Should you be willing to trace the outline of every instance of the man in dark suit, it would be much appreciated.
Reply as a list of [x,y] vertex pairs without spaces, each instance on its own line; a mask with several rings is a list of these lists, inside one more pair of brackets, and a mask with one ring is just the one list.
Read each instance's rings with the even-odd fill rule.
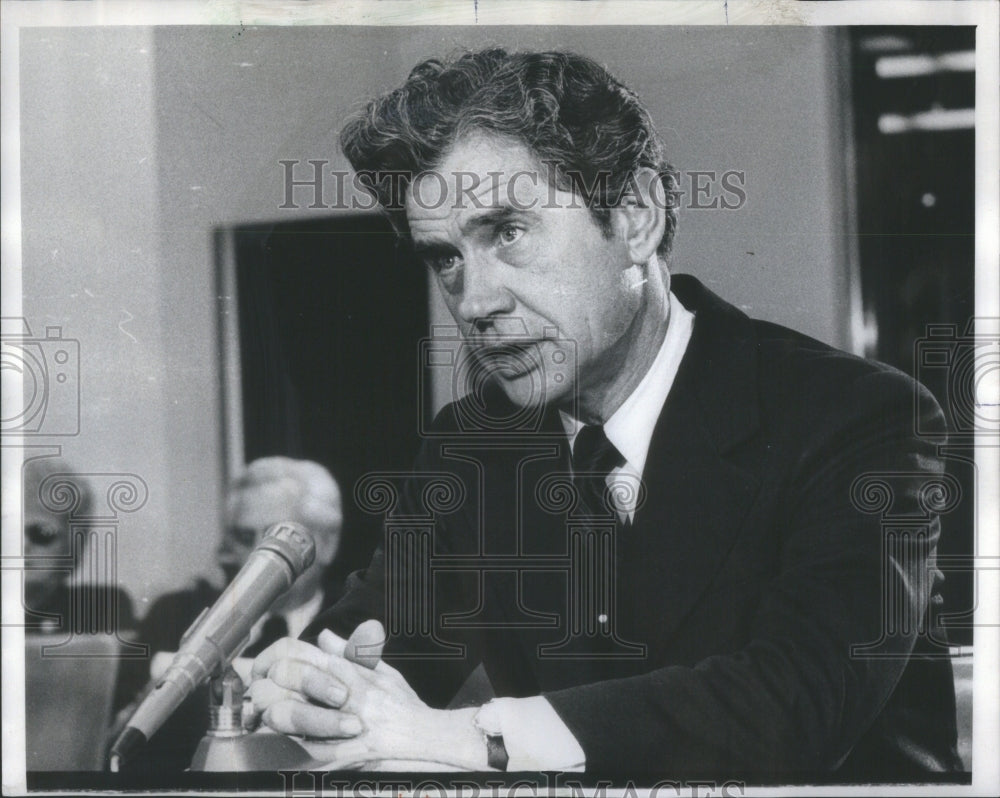
[[[571,54],[487,51],[416,66],[404,86],[374,101],[341,134],[346,155],[437,281],[467,345],[456,357],[472,394],[444,409],[429,432],[412,473],[396,486],[390,476],[359,485],[356,494],[386,512],[386,545],[302,640],[282,640],[256,658],[251,696],[265,723],[277,730],[321,739],[314,753],[330,766],[588,771],[631,776],[740,775],[763,778],[912,779],[957,768],[952,674],[937,624],[936,505],[943,474],[935,443],[914,430],[944,430],[941,412],[925,390],[893,369],[850,356],[776,325],[751,320],[688,276],[672,277],[667,265],[675,226],[674,180],[650,120],[635,96],[594,62]],[[464,707],[460,689],[484,674],[497,699]],[[887,527],[880,511],[906,522]]]

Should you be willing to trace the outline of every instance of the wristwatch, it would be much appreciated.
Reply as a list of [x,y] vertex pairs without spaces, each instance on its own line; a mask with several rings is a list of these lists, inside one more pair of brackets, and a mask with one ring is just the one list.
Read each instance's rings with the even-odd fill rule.
[[480,707],[474,718],[474,723],[477,729],[483,734],[487,750],[489,767],[501,771],[507,771],[509,756],[504,741],[498,708],[492,700]]

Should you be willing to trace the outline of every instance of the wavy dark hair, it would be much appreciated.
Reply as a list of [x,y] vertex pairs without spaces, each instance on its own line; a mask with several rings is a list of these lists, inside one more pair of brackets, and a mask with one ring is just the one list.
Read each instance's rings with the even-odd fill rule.
[[535,52],[513,53],[494,48],[464,54],[447,63],[431,58],[414,67],[404,85],[370,101],[363,111],[348,121],[340,134],[341,146],[351,164],[400,232],[408,233],[403,203],[410,179],[440,163],[450,146],[463,134],[476,130],[511,137],[525,144],[542,163],[555,164],[554,176],[560,187],[584,193],[587,206],[605,233],[610,234],[610,209],[619,203],[637,169],[646,167],[658,172],[667,198],[666,229],[658,250],[662,256],[669,254],[678,220],[671,199],[676,195],[677,175],[664,158],[663,146],[648,113],[634,93],[593,60],[570,52]]

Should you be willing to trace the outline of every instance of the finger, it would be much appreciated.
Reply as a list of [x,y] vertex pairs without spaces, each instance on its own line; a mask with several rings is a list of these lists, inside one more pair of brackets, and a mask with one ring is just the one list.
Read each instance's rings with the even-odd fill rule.
[[[346,660],[379,672],[387,671],[397,676],[402,681],[402,676],[380,659],[387,638],[384,629],[379,621],[372,619],[359,625],[348,642],[329,630],[323,630],[316,641],[322,650],[332,655],[330,659],[332,670],[336,670]],[[349,647],[354,652],[353,657],[347,655]]]
[[347,641],[328,629],[324,629],[319,634],[317,640],[318,647],[325,653],[339,656],[343,656],[346,648]]
[[348,686],[360,684],[359,677],[367,673],[367,668],[348,661],[344,656],[347,644],[345,640],[329,630],[323,630],[317,638],[317,642],[321,649],[328,654],[325,664],[325,670]]
[[257,730],[261,723],[262,712],[256,709],[249,697],[245,697],[241,715],[241,725],[244,730],[251,733]]
[[378,764],[374,753],[363,739],[351,738],[331,744],[318,744],[322,747],[313,748],[307,740],[301,743],[320,764],[321,770],[346,770],[379,769],[371,766]]
[[[357,690],[361,685],[375,683],[384,684],[390,684],[403,689],[409,694],[415,694],[403,675],[397,670],[383,661],[372,662],[370,657],[365,661],[358,663],[349,660],[343,656],[336,653],[331,653],[326,664],[326,672],[338,679],[347,687],[349,692]],[[319,643],[325,648],[335,648],[335,644],[330,646],[321,638]]]
[[[341,706],[347,700],[348,690],[345,684],[323,668],[301,660],[293,659],[280,659],[273,663],[267,674],[267,678],[282,688],[301,694],[313,700],[335,707]],[[329,661],[324,659],[324,666]]]
[[251,683],[246,694],[241,717],[243,727],[252,732],[260,725],[263,712],[271,706],[282,701],[291,700],[306,702],[306,698],[300,694],[285,689],[268,679],[259,679]]
[[302,735],[319,738],[349,738],[360,734],[364,729],[358,716],[332,709],[292,700],[272,704],[262,715],[263,722],[273,730],[286,734]]
[[269,679],[260,679],[254,681],[249,687],[247,694],[251,710],[249,714],[251,718],[256,719],[268,708],[274,704],[287,700],[297,700],[305,702],[306,698],[300,694],[283,688]]
[[380,662],[386,639],[385,629],[378,620],[371,619],[361,623],[353,632],[347,642],[343,656],[348,660],[373,670]]
[[311,663],[318,667],[323,667],[326,661],[326,654],[315,646],[295,638],[287,637],[277,641],[260,653],[254,661],[251,671],[251,678],[260,678],[266,676],[268,672],[276,661],[280,659],[296,659]]

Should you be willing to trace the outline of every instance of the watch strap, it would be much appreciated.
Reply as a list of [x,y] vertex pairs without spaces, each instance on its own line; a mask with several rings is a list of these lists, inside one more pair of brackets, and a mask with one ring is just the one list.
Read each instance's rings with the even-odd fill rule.
[[506,771],[509,761],[509,757],[502,734],[485,734],[488,758],[488,764],[490,767],[500,771]]
[[509,757],[502,732],[502,725],[497,706],[492,700],[480,707],[473,720],[476,727],[483,735],[487,750],[487,761],[490,768],[502,771],[506,771],[509,761]]

